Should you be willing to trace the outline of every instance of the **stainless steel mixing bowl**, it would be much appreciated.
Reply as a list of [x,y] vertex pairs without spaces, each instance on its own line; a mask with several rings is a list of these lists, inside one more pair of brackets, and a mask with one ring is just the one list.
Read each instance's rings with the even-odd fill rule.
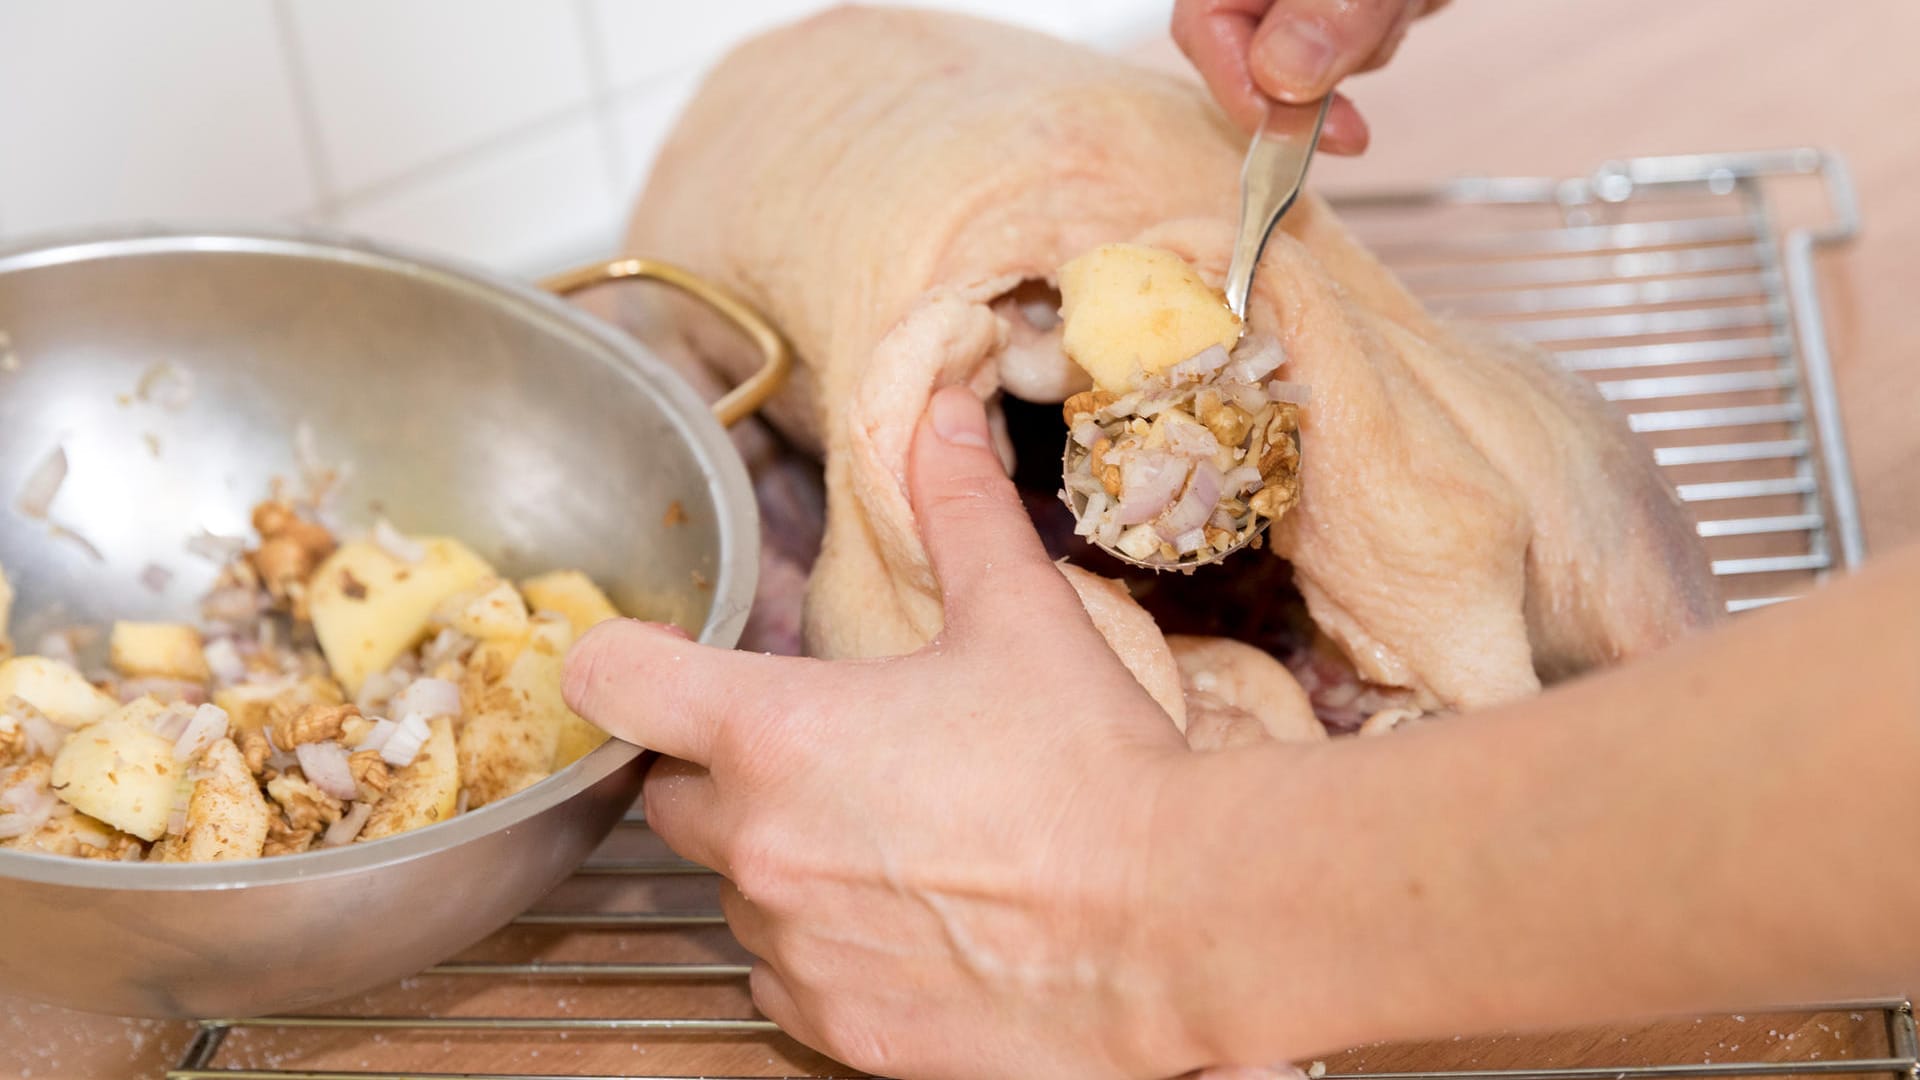
[[[343,515],[366,523],[377,508],[406,530],[460,536],[510,574],[576,566],[604,585],[627,613],[676,621],[723,647],[737,641],[755,587],[758,529],[748,478],[720,424],[688,387],[638,343],[540,291],[472,269],[322,233],[150,232],[70,237],[0,254],[0,558],[19,594],[14,636],[28,648],[42,629],[117,618],[189,618],[216,570],[183,547],[200,530],[244,536],[250,507],[276,477],[296,474],[295,428],[310,423],[320,456],[353,465]],[[161,1017],[218,1017],[284,1011],[343,996],[422,969],[475,942],[533,903],[579,864],[633,801],[642,772],[636,748],[612,740],[563,772],[516,796],[430,828],[347,848],[235,864],[109,864],[0,850],[0,990],[84,1010]],[[717,305],[764,349],[768,368],[722,403],[729,417],[751,410],[785,371],[779,336],[734,300],[668,267],[627,259],[556,280],[562,292],[623,275],[663,279]],[[98,557],[13,508],[14,494],[54,447],[64,447],[72,468],[50,517],[97,548]],[[192,379],[185,405],[140,397],[142,378],[164,362]],[[163,593],[140,583],[149,563],[174,572]],[[662,517],[676,499],[687,520],[669,528]]]

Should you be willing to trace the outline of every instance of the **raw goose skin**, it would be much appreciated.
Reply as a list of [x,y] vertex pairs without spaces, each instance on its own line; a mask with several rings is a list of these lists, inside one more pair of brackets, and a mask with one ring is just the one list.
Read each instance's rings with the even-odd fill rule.
[[[769,415],[793,444],[825,459],[826,535],[809,580],[803,623],[807,651],[834,658],[912,652],[939,632],[941,605],[903,481],[912,431],[934,389],[958,382],[990,402],[1007,386],[1037,398],[1071,393],[1077,382],[1054,339],[1021,305],[1070,258],[1105,243],[1136,241],[1176,253],[1217,286],[1235,202],[1240,143],[1195,86],[1041,36],[965,17],[847,7],[749,41],[716,67],[668,142],[633,219],[628,246],[719,279],[767,311],[793,339],[804,372]],[[1704,558],[1665,482],[1614,414],[1536,352],[1457,333],[1430,317],[1315,199],[1305,198],[1267,249],[1248,321],[1282,341],[1290,378],[1314,387],[1301,419],[1301,499],[1272,536],[1314,621],[1363,680],[1427,710],[1476,708],[1529,694],[1548,678],[1654,648],[1712,617]],[[1109,639],[1146,617],[1124,594],[1106,590],[1087,609]],[[693,322],[692,345],[732,379],[744,374],[745,353],[714,341]],[[1151,691],[1172,667],[1165,644],[1135,651],[1129,667]]]

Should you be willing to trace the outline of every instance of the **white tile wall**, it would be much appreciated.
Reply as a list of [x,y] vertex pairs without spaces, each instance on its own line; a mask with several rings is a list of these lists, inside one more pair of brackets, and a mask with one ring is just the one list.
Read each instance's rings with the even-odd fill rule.
[[183,0],[159,5],[126,0],[18,0],[0,6],[0,227],[14,233],[131,218],[228,216],[274,218],[297,213],[317,201],[271,7],[251,0]]
[[[88,0],[3,0],[0,4],[0,242],[25,240],[40,229],[135,220],[317,221],[531,275],[614,249],[628,202],[677,113],[714,57],[742,37],[828,6],[825,0]],[[1161,30],[1169,0],[909,0],[919,5],[969,11],[1108,46]]]
[[294,34],[301,48],[319,141],[331,181],[347,192],[381,184],[469,147],[487,143],[546,118],[586,107],[592,95],[587,68],[581,61],[581,32],[574,4],[536,0],[286,0]]

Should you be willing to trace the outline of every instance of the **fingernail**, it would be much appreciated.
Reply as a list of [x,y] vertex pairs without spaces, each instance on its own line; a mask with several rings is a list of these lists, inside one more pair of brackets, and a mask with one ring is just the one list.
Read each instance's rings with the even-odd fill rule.
[[989,444],[988,424],[983,406],[971,392],[962,386],[949,386],[936,392],[929,404],[929,419],[936,435],[948,444],[986,449]]
[[1320,99],[1324,92],[1323,84],[1331,69],[1335,57],[1334,42],[1322,24],[1314,19],[1285,19],[1264,34],[1261,44],[1261,61],[1272,80],[1280,85],[1282,98],[1293,103],[1303,103]]

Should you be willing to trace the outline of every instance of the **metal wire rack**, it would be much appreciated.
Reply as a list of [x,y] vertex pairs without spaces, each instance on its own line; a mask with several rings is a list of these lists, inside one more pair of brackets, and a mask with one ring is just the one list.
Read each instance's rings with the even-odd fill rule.
[[[1335,199],[1350,226],[1433,309],[1495,323],[1547,347],[1624,407],[1695,514],[1731,611],[1791,598],[1830,570],[1853,566],[1865,553],[1814,273],[1815,249],[1848,241],[1858,229],[1857,207],[1844,164],[1830,152],[1798,151],[1631,159],[1574,179],[1478,179]],[[707,871],[671,857],[636,817],[627,820],[597,856],[544,903],[468,954],[390,988],[311,1015],[206,1020],[169,1080],[364,1080],[369,1077],[528,1080],[544,1076],[748,1076],[845,1074],[755,1017],[744,988],[749,959],[726,934]],[[1330,1075],[1390,1080],[1625,1080],[1629,1078],[1890,1074],[1920,1080],[1913,1007],[1893,999],[1798,1007],[1808,1051],[1794,1054],[1776,1037],[1768,1055],[1689,1043],[1685,1027],[1654,1040],[1650,1028],[1626,1029],[1624,1050],[1593,1043],[1584,1061],[1562,1064],[1487,1050],[1488,1065],[1422,1073],[1369,1068],[1364,1058],[1334,1062]],[[1815,220],[1791,225],[1779,188],[1813,183]],[[1853,1024],[1834,1047],[1849,1056],[1822,1056],[1812,1035]],[[1646,1045],[1699,1060],[1647,1061],[1633,1050]]]

